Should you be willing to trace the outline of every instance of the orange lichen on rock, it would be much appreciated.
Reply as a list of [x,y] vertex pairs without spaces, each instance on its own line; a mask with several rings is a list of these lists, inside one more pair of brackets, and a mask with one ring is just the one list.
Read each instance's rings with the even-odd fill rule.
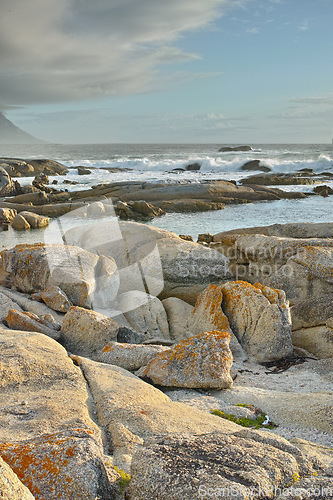
[[228,317],[232,330],[247,353],[252,357],[261,362],[269,361],[282,358],[291,354],[292,352],[290,311],[283,291],[271,289],[260,284],[253,285],[243,281],[226,282],[222,287],[223,299],[222,307]]
[[182,341],[174,346],[169,350],[156,355],[154,359],[138,374],[144,378],[152,379],[153,383],[164,386],[184,387],[191,388],[216,388],[221,389],[231,387],[232,381],[229,372],[233,362],[233,357],[229,348],[230,334],[225,331],[212,331],[210,332],[203,332],[198,335]]
[[193,322],[197,321],[199,316],[204,316],[207,322],[207,328],[209,326],[217,330],[222,331],[229,330],[230,327],[228,319],[222,310],[221,305],[223,297],[221,287],[211,284],[199,295],[196,302],[195,307],[192,313]]
[[[98,488],[97,484],[87,484],[97,481],[103,467],[102,462],[98,464],[96,454],[100,453],[88,429],[79,429],[65,434],[47,434],[33,440],[15,443],[0,443],[0,454],[18,476],[22,483],[26,485],[37,500],[48,500],[58,498],[69,500],[73,498],[86,498],[92,500],[94,495]],[[87,480],[86,475],[91,477]]]
[[253,286],[261,291],[264,296],[268,299],[271,304],[276,304],[282,307],[286,307],[288,304],[286,300],[286,296],[284,291],[282,290],[266,286],[258,282],[256,282]]
[[50,323],[45,322],[36,315],[32,313],[26,311],[20,312],[10,308],[6,317],[6,321],[9,327],[16,330],[29,331],[43,333],[55,339],[59,339],[59,333],[54,329],[50,325]]

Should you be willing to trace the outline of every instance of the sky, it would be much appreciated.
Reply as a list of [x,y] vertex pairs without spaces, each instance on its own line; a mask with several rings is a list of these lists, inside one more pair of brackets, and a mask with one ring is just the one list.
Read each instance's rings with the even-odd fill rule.
[[333,135],[333,29],[333,0],[34,0],[0,0],[0,111],[25,131],[43,140],[58,143],[242,143],[330,143]]

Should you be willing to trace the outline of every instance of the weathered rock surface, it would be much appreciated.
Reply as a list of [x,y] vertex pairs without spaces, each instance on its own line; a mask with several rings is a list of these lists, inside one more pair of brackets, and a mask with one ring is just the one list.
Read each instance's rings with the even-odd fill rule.
[[48,175],[63,175],[67,173],[68,169],[63,165],[53,160],[47,159],[42,159],[28,160],[8,158],[0,158],[0,162],[5,170],[6,170],[11,177],[20,177],[35,176],[43,172]]
[[27,220],[20,214],[17,214],[14,218],[11,223],[11,227],[16,230],[21,231],[25,230],[29,230],[31,227]]
[[215,235],[214,240],[218,237],[220,241],[212,244],[217,249],[230,259],[230,270],[233,276],[243,279],[252,283],[258,281],[274,288],[279,288],[284,290],[292,305],[311,299],[316,300],[320,297],[326,297],[333,294],[332,273],[333,262],[332,260],[333,238],[285,238],[255,234],[235,234]]
[[37,315],[41,317],[44,315],[52,315],[57,323],[61,323],[63,318],[63,314],[60,314],[50,308],[44,304],[32,299],[31,297],[16,291],[10,290],[6,288],[1,286],[0,289],[0,293],[12,301],[14,305],[12,309],[28,311]]
[[241,181],[243,185],[264,185],[268,186],[275,185],[301,185],[314,184],[322,181],[325,176],[321,177],[313,176],[305,172],[299,172],[297,173],[288,174],[280,173],[260,174],[245,178]]
[[115,365],[130,371],[135,371],[146,365],[157,355],[168,350],[170,348],[159,345],[153,345],[133,344],[113,342],[109,342],[100,352],[94,352],[91,356],[91,358],[99,362]]
[[56,311],[64,313],[68,312],[72,304],[71,303],[65,293],[57,286],[51,286],[44,290],[41,295],[41,298],[47,306]]
[[[139,445],[132,441],[128,443],[123,431],[119,437],[119,424],[123,425],[131,434],[137,436],[145,441],[154,439],[158,436],[186,435],[203,434],[208,432],[229,433],[239,429],[237,425],[232,422],[227,421],[180,403],[173,402],[163,393],[151,385],[146,383],[122,368],[77,357],[76,361],[80,366],[88,383],[95,402],[99,423],[109,431],[113,443],[118,443],[114,447],[114,463],[129,472],[129,466],[134,449]],[[123,435],[122,442],[119,442]]]
[[248,228],[237,229],[216,234],[213,238],[213,241],[218,242],[224,236],[232,234],[260,234],[268,236],[273,236],[293,238],[333,238],[333,223],[300,223],[275,224],[267,226],[252,227]]
[[44,216],[39,215],[31,212],[26,211],[22,211],[21,213],[20,211],[20,215],[25,218],[31,227],[33,229],[37,229],[47,227],[49,224],[49,218]]
[[59,332],[55,329],[47,322],[41,319],[36,315],[32,313],[28,312],[22,312],[12,309],[10,309],[5,319],[6,322],[9,328],[16,330],[36,332],[42,333],[52,338],[52,339],[59,340],[60,336]]
[[11,178],[6,171],[1,165],[0,168],[0,197],[17,195],[20,190],[19,188],[20,188],[19,184],[12,180]]
[[234,498],[246,500],[256,498],[268,499],[274,497],[274,489],[287,487],[302,473],[302,468],[309,477],[312,471],[310,466],[303,461],[300,452],[290,445],[285,451],[278,440],[271,443],[262,442],[235,433],[230,435],[222,435],[208,434],[201,436],[162,439],[138,452],[132,462],[130,492],[135,500],[149,500],[156,497],[162,500],[177,500],[181,498],[188,500],[204,498]]
[[145,282],[151,295],[166,298],[170,296],[176,296],[185,300],[186,292],[197,294],[196,285],[200,283],[199,291],[203,289],[202,284],[209,284],[216,281],[225,281],[229,276],[227,259],[219,253],[194,242],[185,241],[173,233],[160,229],[132,222],[107,221],[87,228],[75,228],[67,231],[65,235],[67,243],[78,246],[92,252],[113,257],[117,263],[120,281],[119,293],[134,290],[146,291]]
[[269,281],[273,287],[282,288],[285,290],[287,296],[293,303],[306,300],[313,298],[315,299],[321,296],[333,295],[333,280],[332,276],[333,264],[333,240],[330,240],[330,246],[326,247],[324,245],[318,246],[307,246],[292,257],[270,277]]
[[20,194],[5,199],[5,200],[12,204],[23,204],[42,205],[46,204],[50,202],[49,197],[44,191],[37,191],[35,192]]
[[139,291],[130,291],[120,295],[117,300],[119,309],[123,314],[133,329],[138,332],[144,334],[146,339],[152,338],[171,339],[170,335],[168,321],[165,309],[159,299],[143,292]]
[[63,319],[61,332],[62,340],[67,349],[73,353],[91,357],[97,352],[101,351],[112,341],[116,339],[119,327],[119,325],[112,319],[97,312],[88,310],[80,307],[72,306]]
[[290,356],[293,350],[291,338],[291,324],[288,303],[282,290],[275,290],[258,284],[254,286],[246,282],[237,281],[227,283],[221,287],[223,296],[222,308],[229,320],[230,326],[242,346],[249,356],[260,362],[265,362],[279,359]]
[[159,354],[143,369],[139,371],[139,375],[145,380],[151,381],[157,385],[169,387],[175,387],[223,389],[231,387],[233,382],[229,372],[233,362],[232,354],[229,348],[230,336],[229,332],[211,331],[194,336],[175,345],[169,350]]
[[320,359],[333,357],[333,329],[327,326],[323,325],[310,328],[304,328],[292,332],[292,341],[294,346],[300,347],[311,353]]
[[193,336],[205,331],[212,331],[216,330],[221,331],[227,331],[230,335],[230,348],[234,358],[239,358],[246,359],[246,354],[230,327],[229,321],[222,309],[222,302],[223,296],[221,287],[211,284],[198,296],[194,309],[188,318],[187,329],[189,336]]
[[325,325],[326,321],[331,317],[333,317],[333,295],[325,295],[317,298],[315,297],[298,302],[290,308],[292,321],[292,330],[299,330],[303,328],[309,328],[321,325]]
[[10,309],[13,309],[17,311],[22,311],[22,309],[17,303],[12,300],[6,295],[0,291],[0,322],[3,322],[6,318]]
[[193,306],[182,300],[178,298],[174,297],[170,297],[163,300],[162,303],[165,309],[167,316],[169,326],[170,334],[171,339],[177,341],[185,339],[190,337],[191,335],[188,330],[187,323],[188,323],[188,319],[193,310]]
[[12,221],[17,214],[17,211],[13,209],[5,208],[0,208],[0,226],[6,229],[8,226]]
[[19,479],[6,462],[0,457],[0,498],[10,500],[34,500],[34,497],[28,489]]
[[79,248],[62,245],[49,245],[37,243],[33,244],[18,245],[10,250],[5,250],[1,253],[5,271],[14,276],[14,285],[23,292],[32,293],[43,291],[51,285],[59,286],[73,304],[89,308],[94,304],[95,309],[103,307],[113,300],[118,290],[118,279],[116,271],[116,265],[114,261],[103,256],[99,257]]
[[103,462],[104,457],[100,430],[89,417],[90,396],[87,391],[86,383],[80,371],[68,357],[64,348],[47,336],[36,333],[2,330],[0,337],[1,348],[0,353],[1,376],[0,387],[0,454],[36,498],[70,500],[74,498],[82,500],[94,500],[99,497],[112,500],[111,489]]

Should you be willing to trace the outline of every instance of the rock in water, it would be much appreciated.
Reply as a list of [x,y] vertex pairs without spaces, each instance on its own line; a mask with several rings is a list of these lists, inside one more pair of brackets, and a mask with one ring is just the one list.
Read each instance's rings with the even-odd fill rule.
[[11,227],[16,230],[18,231],[29,230],[31,227],[27,220],[21,214],[17,214],[14,218],[11,223]]
[[291,323],[288,303],[282,290],[274,290],[259,284],[253,285],[243,281],[235,281],[222,285],[223,300],[222,308],[229,320],[231,328],[248,355],[260,362],[276,360],[290,356],[293,351],[291,335]]
[[18,194],[18,183],[14,182],[4,168],[0,166],[0,197],[9,196],[13,196],[17,194]]
[[229,372],[233,362],[232,354],[229,348],[230,334],[226,332],[214,331],[212,332],[204,332],[198,335],[182,341],[174,346],[169,350],[159,354],[142,370],[137,373],[144,379],[150,380],[155,384],[168,387],[203,388],[225,389],[231,387],[233,382]]

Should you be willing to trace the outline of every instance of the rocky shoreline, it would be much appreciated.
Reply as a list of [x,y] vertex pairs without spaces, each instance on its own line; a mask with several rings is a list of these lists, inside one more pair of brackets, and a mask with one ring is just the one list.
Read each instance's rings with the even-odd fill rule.
[[[44,225],[47,217],[58,217],[82,207],[87,208],[89,216],[89,205],[109,199],[117,217],[123,220],[145,221],[172,212],[197,212],[222,209],[228,204],[249,203],[259,201],[275,201],[283,199],[302,199],[308,196],[328,196],[333,194],[332,189],[323,183],[332,180],[332,174],[327,173],[315,174],[309,168],[294,174],[277,174],[269,173],[252,175],[245,178],[238,184],[234,181],[216,180],[202,181],[198,183],[189,181],[164,183],[158,182],[112,182],[98,185],[88,189],[68,192],[67,186],[73,182],[65,179],[60,186],[55,179],[50,187],[49,175],[65,176],[69,171],[66,167],[52,160],[29,160],[0,158],[0,208],[10,210],[14,217],[2,217],[2,227],[6,228],[17,214],[28,212],[44,216]],[[294,186],[307,184],[315,186],[312,193],[285,190],[274,186]],[[258,159],[244,164],[243,170],[263,170]],[[18,230],[29,229],[29,223],[24,216],[24,221],[20,216],[13,226]],[[21,186],[16,179],[22,177],[34,177],[31,185]],[[90,175],[91,171],[83,167],[77,166],[79,175]]]
[[[236,186],[233,182],[217,181],[199,184],[172,184],[167,190],[165,185],[136,183],[115,183],[85,191],[58,194],[37,189],[1,201],[2,226],[43,227],[46,209],[52,217],[76,209],[75,215],[89,219],[90,225],[70,228],[63,236],[64,244],[24,244],[1,251],[0,286],[1,397],[0,430],[0,490],[4,499],[160,500],[225,498],[250,499],[283,499],[331,498],[333,487],[333,422],[332,418],[333,344],[333,224],[290,224],[242,229],[214,235],[201,235],[199,244],[161,229],[119,219],[120,210],[129,219],[152,216],[149,210],[179,210],[179,206],[201,207],[228,202],[246,202],[288,193],[271,188]],[[49,202],[38,205],[16,197],[36,194]],[[49,203],[54,196],[68,200]],[[118,219],[110,218],[115,206]]]

